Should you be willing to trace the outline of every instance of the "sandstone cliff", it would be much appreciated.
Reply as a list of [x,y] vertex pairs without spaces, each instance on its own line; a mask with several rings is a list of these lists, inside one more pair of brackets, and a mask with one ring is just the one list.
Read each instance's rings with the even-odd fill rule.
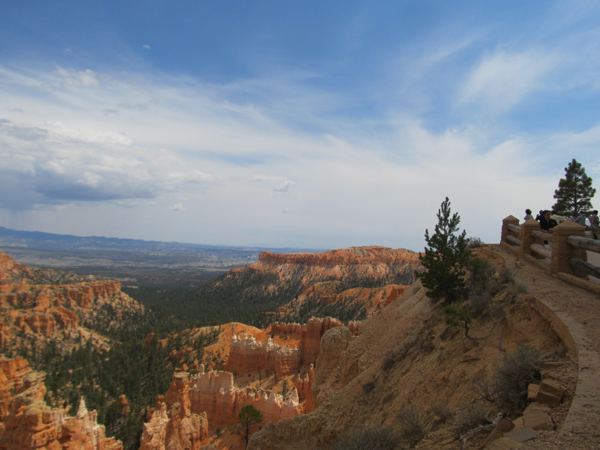
[[345,322],[352,320],[362,320],[382,308],[414,281],[414,271],[422,269],[417,253],[406,250],[374,247],[356,247],[313,254],[278,254],[264,252],[259,255],[259,260],[245,267],[231,270],[223,276],[208,282],[187,294],[183,301],[193,308],[201,298],[203,304],[218,305],[226,298],[228,307],[218,309],[218,313],[211,310],[211,316],[222,322],[231,322],[242,318],[265,326],[275,321],[306,323],[309,317],[335,317]]
[[191,375],[187,372],[178,372],[174,374],[173,381],[165,399],[168,410],[175,403],[179,403],[182,416],[187,416],[191,413],[199,414],[206,413],[209,422],[220,425],[237,424],[240,410],[245,406],[252,405],[263,413],[263,423],[273,422],[277,423],[284,419],[294,417],[303,412],[295,386],[287,399],[272,391],[247,387],[241,388],[235,386],[233,373],[218,371],[205,371],[202,365],[198,374]]
[[321,338],[326,331],[332,328],[343,326],[342,322],[336,319],[329,318],[311,318],[306,325],[291,323],[274,323],[266,330],[266,334],[279,337],[280,342],[285,342],[280,338],[285,336],[287,345],[280,345],[269,336],[262,344],[253,334],[241,336],[232,335],[228,358],[224,366],[225,370],[232,372],[237,376],[247,374],[257,370],[276,372],[279,377],[299,373],[303,366],[306,370],[309,364],[314,364],[319,353]]
[[76,417],[69,417],[64,409],[48,407],[42,399],[46,391],[44,384],[45,375],[31,370],[26,360],[18,357],[12,359],[0,358],[0,391],[2,398],[0,404],[1,423],[0,424],[0,450],[58,450],[65,449],[106,450],[123,450],[121,443],[105,436],[105,427],[97,423],[96,411],[88,411],[82,398]]
[[244,406],[252,405],[263,414],[263,423],[278,423],[282,420],[295,417],[303,412],[295,386],[287,400],[280,395],[268,390],[249,388],[239,388],[234,385],[233,373],[211,370],[206,373],[202,364],[198,373],[192,375],[184,370],[175,373],[167,395],[158,399],[158,406],[144,426],[140,450],[160,450],[176,448],[196,449],[202,444],[206,444],[209,436],[209,422],[213,428],[237,424],[240,411]]
[[16,263],[10,256],[0,252],[0,347],[19,348],[35,345],[39,347],[51,341],[58,341],[62,349],[67,350],[91,339],[96,346],[106,348],[110,345],[106,338],[85,328],[82,323],[92,321],[105,327],[119,326],[119,319],[125,314],[142,310],[141,305],[120,291],[120,283],[115,281],[99,280],[92,276],[84,277],[61,270],[32,268]]

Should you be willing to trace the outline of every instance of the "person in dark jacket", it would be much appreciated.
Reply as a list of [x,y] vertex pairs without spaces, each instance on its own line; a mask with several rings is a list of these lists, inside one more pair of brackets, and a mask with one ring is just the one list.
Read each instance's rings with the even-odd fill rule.
[[553,228],[558,225],[556,221],[550,217],[550,211],[546,210],[543,215],[539,220],[541,229],[548,232],[552,232]]

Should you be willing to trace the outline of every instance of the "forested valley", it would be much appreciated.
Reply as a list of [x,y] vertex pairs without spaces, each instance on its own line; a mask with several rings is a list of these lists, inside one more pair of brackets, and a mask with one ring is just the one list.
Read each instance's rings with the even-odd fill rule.
[[[157,396],[166,394],[175,369],[186,365],[188,370],[215,360],[215,355],[205,353],[204,349],[218,338],[221,324],[237,322],[264,328],[274,321],[293,321],[305,324],[311,316],[331,316],[346,321],[366,318],[365,307],[359,303],[344,303],[324,304],[314,297],[285,314],[277,312],[284,305],[294,305],[305,287],[307,268],[299,263],[283,280],[275,270],[258,271],[248,266],[205,280],[183,276],[175,280],[163,276],[148,278],[134,286],[123,282],[122,291],[145,306],[143,310],[124,313],[107,304],[91,319],[81,324],[86,328],[111,340],[110,349],[104,349],[91,341],[83,342],[66,352],[61,342],[52,342],[48,345],[26,345],[16,348],[4,348],[3,353],[9,357],[19,355],[25,357],[34,369],[46,373],[46,401],[49,405],[66,407],[74,415],[83,396],[88,410],[97,410],[99,423],[105,425],[107,434],[121,440],[125,449],[137,449],[148,407],[155,407]],[[317,275],[309,282],[325,286],[335,294],[356,288],[376,288],[390,283],[411,284],[414,276],[412,270],[393,271],[383,278],[375,278],[371,275],[351,272],[350,276],[341,280],[334,277]],[[119,397],[124,395],[128,403],[128,411],[119,406]],[[198,332],[182,332],[195,328]]]

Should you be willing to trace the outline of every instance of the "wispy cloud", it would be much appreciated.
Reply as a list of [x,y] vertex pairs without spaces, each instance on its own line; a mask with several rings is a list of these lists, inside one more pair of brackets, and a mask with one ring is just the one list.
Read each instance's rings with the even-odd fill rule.
[[[491,240],[496,239],[496,219],[528,207],[535,209],[550,206],[557,170],[548,171],[543,158],[562,168],[574,142],[591,148],[600,141],[595,126],[557,140],[549,152],[549,137],[519,132],[498,134],[496,127],[460,117],[455,123],[434,127],[428,121],[430,112],[406,102],[402,112],[377,111],[377,118],[344,116],[343,109],[352,102],[348,93],[325,92],[299,76],[286,77],[280,72],[251,80],[218,83],[187,77],[145,72],[128,73],[54,68],[48,71],[0,67],[0,96],[6,106],[0,125],[0,208],[16,213],[44,214],[59,223],[85,212],[123,217],[122,223],[134,223],[144,218],[167,239],[244,244],[331,246],[380,244],[420,249],[424,229],[432,226],[439,203],[448,194],[469,232]],[[563,60],[542,51],[495,51],[479,57],[477,63],[459,73],[467,73],[466,82],[448,81],[447,98],[460,97],[445,113],[451,114],[470,109],[491,108],[495,114],[517,109],[532,92],[547,87],[546,81]],[[468,39],[430,53],[430,67],[423,63],[423,74],[442,66],[474,43]],[[404,78],[406,91],[427,88],[417,76]],[[189,220],[174,224],[168,211],[185,211]],[[598,158],[588,153],[590,163],[600,167]],[[94,234],[95,221],[85,223]],[[202,225],[203,235],[198,239],[198,224]],[[24,112],[10,111],[17,106]]]
[[559,64],[559,57],[540,50],[533,50],[525,52],[511,53],[499,49],[490,55],[485,55],[471,71],[459,93],[458,104],[463,105],[475,104],[479,107],[495,112],[505,112],[517,105],[529,94],[534,91],[544,89],[544,77]]
[[287,180],[277,185],[274,189],[277,192],[289,192],[290,188],[297,183],[293,182],[295,181],[291,181]]

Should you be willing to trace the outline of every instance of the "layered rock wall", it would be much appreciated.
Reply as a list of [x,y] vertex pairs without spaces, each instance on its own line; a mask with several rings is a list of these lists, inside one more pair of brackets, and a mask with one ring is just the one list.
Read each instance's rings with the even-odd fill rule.
[[328,330],[337,327],[343,326],[343,323],[337,319],[327,317],[322,319],[318,318],[313,318],[309,319],[308,324],[302,327],[301,339],[300,343],[302,362],[304,364],[315,363],[320,351],[320,344],[322,335]]
[[[234,373],[237,377],[257,370],[274,371],[281,377],[298,373],[303,365],[314,364],[319,354],[321,338],[326,330],[344,325],[340,320],[329,318],[311,318],[306,325],[274,323],[270,328],[271,333],[280,335],[285,334],[300,342],[296,347],[282,346],[273,341],[270,337],[263,343],[258,342],[254,336],[241,336],[233,335],[231,339],[229,356],[224,366],[225,370]],[[353,325],[354,329],[357,330],[357,325]]]
[[297,373],[301,365],[301,355],[298,347],[291,348],[286,346],[281,347],[269,337],[264,343],[259,343],[254,336],[249,336],[240,337],[233,335],[231,340],[229,357],[225,365],[225,370],[232,372],[237,376],[243,375],[258,370],[275,371],[279,377]]
[[246,388],[235,388],[233,374],[229,372],[214,371],[204,372],[203,366],[197,375],[193,375],[190,379],[189,397],[193,414],[205,411],[210,422],[222,425],[237,423],[240,410],[245,406],[252,405],[263,414],[263,423],[271,422],[276,423],[286,418],[290,418],[302,413],[303,409],[299,401],[297,390],[294,388],[286,401],[281,395],[260,389]]
[[397,250],[384,247],[372,246],[370,247],[353,247],[346,249],[333,250],[321,253],[307,253],[277,254],[265,251],[259,254],[259,261],[265,263],[280,264],[299,264],[313,266],[353,265],[362,264],[388,264],[396,262],[400,259],[418,259],[418,254],[407,250],[399,249]]
[[53,450],[70,449],[99,450],[123,450],[122,443],[112,438],[106,438],[105,427],[97,423],[97,415],[95,411],[88,411],[82,398],[76,417],[69,417],[64,409],[48,407],[42,399],[46,391],[44,384],[45,375],[31,370],[26,360],[18,357],[11,359],[0,359],[0,415],[3,423],[0,427],[0,450]]
[[208,422],[206,413],[198,414],[188,414],[182,417],[182,413],[180,404],[176,402],[171,407],[168,415],[166,403],[162,403],[160,409],[154,412],[150,421],[144,424],[140,445],[140,450],[144,450],[199,449],[202,442],[208,438]]
[[[118,281],[97,280],[92,277],[84,277],[61,270],[31,268],[15,262],[10,256],[0,252],[0,330],[0,346],[42,345],[49,340],[60,340],[62,346],[69,350],[68,346],[77,344],[92,337],[96,344],[106,348],[109,342],[96,334],[92,333],[80,326],[81,321],[89,320],[109,322],[120,319],[124,313],[132,313],[144,309],[141,305],[120,291],[121,285]],[[111,314],[104,317],[103,309],[104,305],[111,305]],[[67,344],[68,339],[73,341]]]

